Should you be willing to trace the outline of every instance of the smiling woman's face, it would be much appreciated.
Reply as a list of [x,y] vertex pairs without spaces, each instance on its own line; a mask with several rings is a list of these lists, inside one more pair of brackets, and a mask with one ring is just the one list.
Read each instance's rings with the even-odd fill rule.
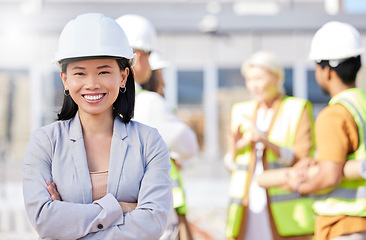
[[129,72],[128,68],[122,71],[119,67],[117,61],[114,59],[93,59],[91,60],[86,60],[74,62],[68,64],[66,73],[61,72],[61,76],[65,89],[69,91],[72,98],[77,105],[81,114],[85,113],[94,115],[98,115],[106,113],[111,114],[113,105],[118,96],[120,87],[124,87],[126,83]]

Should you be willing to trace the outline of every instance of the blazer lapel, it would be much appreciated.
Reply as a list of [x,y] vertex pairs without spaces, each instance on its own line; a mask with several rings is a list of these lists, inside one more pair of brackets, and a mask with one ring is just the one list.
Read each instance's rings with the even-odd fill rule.
[[110,158],[108,177],[108,183],[107,192],[113,194],[116,198],[117,194],[117,191],[122,173],[122,170],[125,159],[126,151],[127,153],[128,144],[123,141],[123,140],[127,135],[126,125],[122,122],[120,118],[116,117],[114,121],[113,136],[111,145]]
[[83,201],[83,203],[92,203],[92,187],[89,172],[86,156],[85,148],[83,139],[82,130],[78,114],[77,113],[70,123],[70,134],[69,132],[70,138],[73,158],[76,169],[81,186]]

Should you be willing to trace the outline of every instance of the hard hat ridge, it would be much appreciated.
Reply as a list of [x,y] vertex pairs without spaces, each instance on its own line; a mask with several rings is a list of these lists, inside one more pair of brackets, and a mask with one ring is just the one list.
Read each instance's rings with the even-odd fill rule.
[[64,59],[83,57],[107,56],[116,57],[121,57],[130,59],[132,64],[134,61],[134,56],[133,51],[129,44],[126,34],[124,32],[114,19],[105,16],[99,13],[86,13],[78,16],[74,19],[68,22],[63,29],[59,38],[58,47],[54,61],[57,63]]
[[340,63],[349,58],[354,57],[361,55],[364,51],[364,47],[361,40],[360,34],[357,29],[350,24],[336,21],[332,21],[323,25],[315,34],[312,40],[310,53],[309,54],[309,58],[316,61],[327,60],[331,60],[333,65],[336,66]]
[[139,15],[131,14],[126,14],[116,19],[117,22],[122,28],[125,32],[128,38],[131,47],[136,50],[142,50],[147,52],[156,51],[157,34],[155,29],[151,21],[144,17]]

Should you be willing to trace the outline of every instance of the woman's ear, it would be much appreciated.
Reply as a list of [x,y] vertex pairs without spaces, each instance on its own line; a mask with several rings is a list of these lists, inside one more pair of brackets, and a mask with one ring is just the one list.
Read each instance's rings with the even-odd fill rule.
[[65,90],[68,90],[67,83],[67,78],[66,74],[61,71],[60,74],[60,76],[62,80],[64,87]]
[[121,70],[121,83],[120,87],[123,88],[125,87],[128,77],[130,73],[129,68],[125,68],[125,70]]

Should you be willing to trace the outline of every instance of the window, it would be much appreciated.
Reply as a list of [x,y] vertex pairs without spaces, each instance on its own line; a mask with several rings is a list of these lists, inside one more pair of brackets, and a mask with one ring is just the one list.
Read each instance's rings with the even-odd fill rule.
[[60,72],[59,71],[55,71],[53,74],[53,86],[55,90],[54,98],[54,102],[53,102],[55,109],[57,109],[58,112],[61,108],[63,100],[63,96],[64,92],[63,93],[64,87],[60,76]]
[[200,105],[202,104],[203,96],[203,72],[202,70],[190,71],[184,71],[180,70],[179,72],[178,70],[178,104],[181,105]]
[[293,96],[293,69],[291,68],[285,68],[284,71],[285,77],[284,82],[285,94],[289,96]]
[[344,0],[342,1],[343,5],[343,9],[345,13],[350,14],[362,14],[366,13],[366,1],[364,0]]
[[238,86],[245,87],[245,82],[240,72],[240,69],[236,68],[234,69],[219,69],[218,75],[219,81],[219,88],[227,88],[236,87]]

